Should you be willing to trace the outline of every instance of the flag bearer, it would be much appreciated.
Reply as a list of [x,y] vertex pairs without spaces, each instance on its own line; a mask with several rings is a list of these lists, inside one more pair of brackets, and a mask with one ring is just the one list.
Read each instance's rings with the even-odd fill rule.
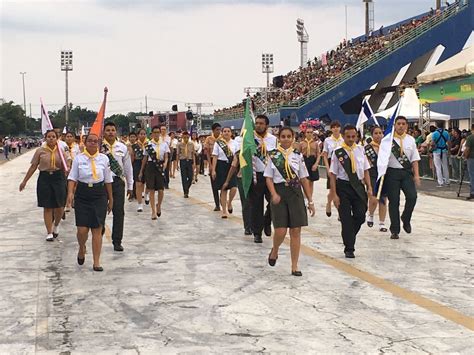
[[184,198],[189,198],[189,191],[193,181],[195,165],[196,165],[195,158],[194,143],[189,140],[189,133],[185,130],[182,134],[182,141],[177,144],[177,159],[179,160],[181,176],[183,190],[184,194]]

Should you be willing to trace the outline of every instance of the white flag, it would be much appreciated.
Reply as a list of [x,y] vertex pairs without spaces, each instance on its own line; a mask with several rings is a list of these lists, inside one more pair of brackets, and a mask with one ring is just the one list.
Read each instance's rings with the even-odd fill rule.
[[357,129],[361,132],[361,136],[363,137],[363,127],[364,123],[368,121],[371,117],[372,118],[377,126],[379,126],[379,124],[368,101],[365,97],[362,103],[361,111],[358,118],[356,125]]
[[42,99],[40,99],[41,107],[41,126],[42,134],[44,135],[48,130],[52,130],[53,128],[47,112],[43,104]]

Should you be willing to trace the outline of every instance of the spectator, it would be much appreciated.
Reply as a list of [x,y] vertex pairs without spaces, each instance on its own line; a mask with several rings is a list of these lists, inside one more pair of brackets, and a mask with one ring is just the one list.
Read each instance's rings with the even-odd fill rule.
[[450,138],[448,132],[444,128],[443,122],[437,122],[437,129],[432,133],[431,146],[433,154],[433,159],[438,183],[438,187],[449,186],[450,182],[449,181],[448,158],[448,151],[450,142]]
[[470,196],[466,199],[470,200],[474,199],[474,123],[471,127],[471,134],[466,138],[465,145],[465,149],[463,155],[466,160],[470,179]]

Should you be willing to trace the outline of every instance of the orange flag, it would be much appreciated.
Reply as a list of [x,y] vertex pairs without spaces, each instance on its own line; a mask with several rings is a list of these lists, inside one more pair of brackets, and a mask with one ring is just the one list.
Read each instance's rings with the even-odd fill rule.
[[108,90],[106,86],[104,89],[104,97],[103,102],[99,111],[97,115],[96,119],[91,128],[89,132],[91,134],[95,134],[100,138],[102,138],[104,125],[104,121],[106,104],[106,101]]

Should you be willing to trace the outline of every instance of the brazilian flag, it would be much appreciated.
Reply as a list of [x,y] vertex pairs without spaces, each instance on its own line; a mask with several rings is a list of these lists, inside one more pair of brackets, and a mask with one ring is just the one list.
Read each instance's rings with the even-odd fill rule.
[[254,132],[254,123],[251,114],[250,106],[251,104],[250,98],[247,98],[244,119],[241,131],[241,138],[242,136],[239,160],[242,178],[242,183],[244,192],[244,196],[247,197],[249,189],[252,183],[253,177],[253,169],[252,158],[256,153],[257,148],[255,143]]

